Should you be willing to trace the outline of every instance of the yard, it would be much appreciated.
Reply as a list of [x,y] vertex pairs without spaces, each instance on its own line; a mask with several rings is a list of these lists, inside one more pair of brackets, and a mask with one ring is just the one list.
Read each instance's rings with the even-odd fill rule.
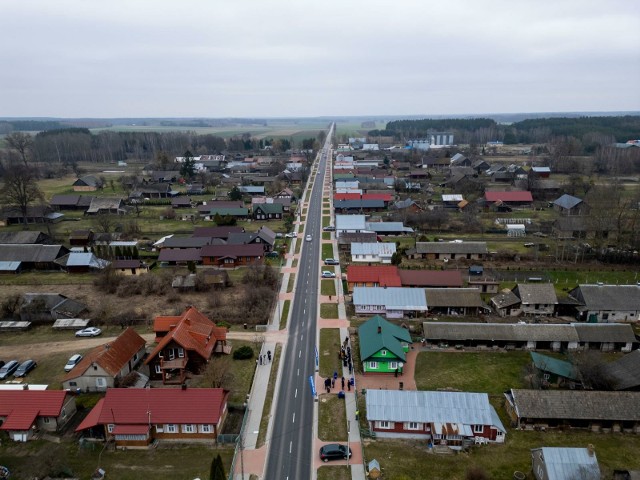
[[42,440],[19,443],[3,441],[0,450],[0,464],[9,468],[13,478],[43,478],[49,472],[61,477],[72,476],[89,479],[98,466],[106,471],[108,478],[116,478],[120,480],[138,480],[142,478],[153,478],[159,480],[166,480],[178,478],[208,478],[212,459],[219,453],[222,458],[227,472],[230,468],[234,450],[234,446],[220,446],[164,444],[148,450],[103,450],[102,445],[86,444],[82,448],[74,438],[64,439],[59,445]]
[[524,379],[526,366],[531,362],[529,353],[522,351],[501,353],[489,352],[422,352],[417,356],[415,379],[418,390],[434,390],[442,388],[451,388],[469,392],[485,392],[491,394],[500,394],[510,388],[526,388]]
[[320,440],[325,441],[340,442],[347,441],[348,437],[346,419],[346,413],[345,400],[338,398],[337,394],[328,394],[319,394],[318,423],[318,436]]

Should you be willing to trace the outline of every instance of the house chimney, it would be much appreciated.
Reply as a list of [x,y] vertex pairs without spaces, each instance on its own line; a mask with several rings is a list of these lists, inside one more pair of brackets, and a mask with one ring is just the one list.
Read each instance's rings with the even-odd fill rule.
[[378,326],[377,331],[378,334],[381,334],[382,330],[382,327],[380,326]]
[[593,444],[588,444],[587,448],[589,457],[593,457],[595,453],[594,446]]

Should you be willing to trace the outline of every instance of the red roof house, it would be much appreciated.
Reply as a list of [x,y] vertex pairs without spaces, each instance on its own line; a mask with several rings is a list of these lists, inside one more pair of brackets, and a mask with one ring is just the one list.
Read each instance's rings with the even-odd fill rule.
[[203,370],[213,353],[229,353],[226,343],[227,328],[218,327],[203,314],[193,307],[189,307],[181,316],[159,316],[154,319],[154,330],[158,344],[144,362],[149,365],[151,378],[162,379],[163,383],[184,383],[188,372],[198,373]]
[[375,287],[379,286],[386,287],[401,287],[401,280],[398,274],[398,268],[395,266],[371,266],[349,265],[347,269],[347,275],[348,291],[353,293],[353,288],[357,286],[362,286]]
[[156,440],[204,441],[208,440],[215,441],[226,416],[227,408],[228,391],[220,388],[173,388],[145,389],[132,388],[130,389],[108,389],[105,396],[75,430],[84,432],[99,431],[108,439],[114,439],[116,446],[125,446],[146,447]]
[[78,390],[86,392],[95,391],[104,391],[108,388],[119,386],[120,381],[133,371],[142,360],[145,354],[146,342],[135,330],[129,327],[113,341],[96,347],[86,354],[82,360],[63,378],[63,388],[74,391]]
[[26,442],[38,431],[56,432],[69,421],[76,411],[75,397],[62,390],[25,390],[0,390],[0,430],[6,430],[12,440]]

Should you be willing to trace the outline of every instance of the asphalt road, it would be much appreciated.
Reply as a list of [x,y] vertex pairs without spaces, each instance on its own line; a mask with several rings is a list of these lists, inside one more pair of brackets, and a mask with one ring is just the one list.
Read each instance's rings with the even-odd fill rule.
[[[265,478],[269,480],[298,480],[311,478],[313,465],[313,417],[314,403],[309,378],[315,376],[315,357],[319,278],[320,274],[319,261],[322,232],[322,192],[326,165],[330,142],[333,132],[333,127],[327,136],[327,141],[321,154],[318,173],[315,179],[310,199],[304,233],[300,239],[303,243],[296,282],[289,333],[277,400],[269,448]],[[312,236],[311,242],[304,239],[308,235]]]

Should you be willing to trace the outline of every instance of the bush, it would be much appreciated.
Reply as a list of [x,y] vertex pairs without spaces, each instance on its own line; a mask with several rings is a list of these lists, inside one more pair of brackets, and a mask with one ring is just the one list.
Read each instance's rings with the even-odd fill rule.
[[233,359],[236,360],[241,360],[250,359],[253,357],[254,353],[253,349],[249,346],[245,345],[245,346],[240,347],[236,350],[233,353]]

